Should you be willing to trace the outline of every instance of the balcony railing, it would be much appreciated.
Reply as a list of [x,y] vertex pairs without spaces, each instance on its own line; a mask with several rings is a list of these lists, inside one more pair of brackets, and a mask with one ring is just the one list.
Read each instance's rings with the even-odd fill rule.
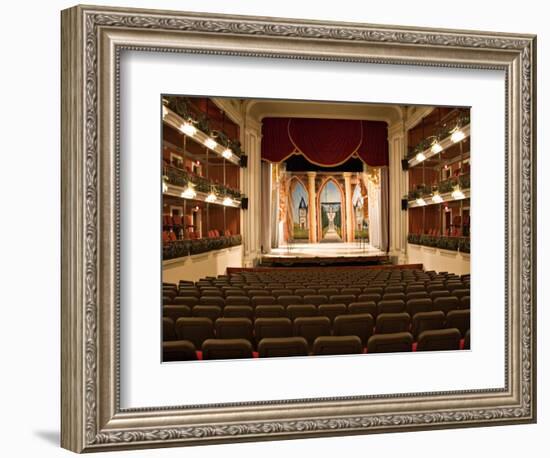
[[470,253],[470,237],[464,237],[438,236],[423,234],[408,234],[408,243],[413,244],[454,251],[458,251],[464,253]]
[[242,235],[231,235],[211,238],[191,239],[163,242],[163,260],[174,259],[207,252],[238,246],[242,244]]

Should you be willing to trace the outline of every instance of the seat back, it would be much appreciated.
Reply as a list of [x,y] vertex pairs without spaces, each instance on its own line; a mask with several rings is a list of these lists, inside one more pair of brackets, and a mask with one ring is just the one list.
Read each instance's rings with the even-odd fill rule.
[[191,296],[177,296],[173,298],[172,303],[174,305],[184,305],[189,307],[193,307],[199,303],[199,299],[197,297]]
[[252,321],[247,318],[227,318],[218,318],[215,323],[215,334],[217,339],[244,339],[252,341],[253,337],[253,328]]
[[354,354],[358,354],[362,353],[363,349],[362,343],[359,337],[351,335],[346,336],[321,336],[316,338],[313,344],[313,355],[333,355]]
[[345,304],[321,304],[318,308],[318,316],[324,316],[328,318],[333,322],[336,317],[341,315],[345,315],[347,311],[347,308]]
[[253,356],[252,351],[252,345],[248,340],[242,339],[207,339],[202,346],[203,359],[208,360],[231,359],[251,358]]
[[385,313],[400,313],[405,312],[405,304],[404,300],[399,299],[393,300],[388,300],[384,299],[377,303],[378,314]]
[[187,340],[192,342],[196,348],[201,348],[203,342],[208,339],[214,338],[214,329],[212,320],[205,317],[187,317],[185,318],[179,318],[176,322],[176,333],[179,340]]
[[447,328],[457,328],[460,332],[462,336],[465,336],[467,330],[470,329],[470,309],[465,309],[463,310],[452,310],[447,314],[446,325]]
[[410,299],[407,301],[406,308],[407,313],[412,317],[418,313],[424,312],[428,312],[432,311],[432,303],[431,299]]
[[313,317],[318,315],[318,309],[314,305],[308,304],[300,304],[296,305],[290,305],[286,307],[286,312],[288,317],[293,320],[299,317]]
[[402,333],[384,334],[376,334],[369,338],[367,346],[368,353],[380,353],[403,352],[408,352],[412,351],[413,336],[408,332],[400,332]]
[[254,325],[254,333],[256,341],[259,342],[263,339],[268,338],[278,338],[291,337],[293,334],[293,328],[291,320],[287,318],[256,318]]
[[304,337],[307,341],[311,346],[316,338],[322,336],[329,336],[331,332],[330,320],[326,317],[316,316],[318,317],[299,317],[294,320],[294,335],[297,336]]
[[214,321],[221,316],[222,312],[222,308],[218,306],[210,305],[196,305],[192,310],[192,315],[195,317],[205,317],[210,319]]
[[410,317],[407,313],[403,312],[404,313],[387,313],[379,314],[376,319],[376,334],[381,334],[396,333],[405,332],[409,331],[410,325]]
[[458,310],[460,303],[457,297],[453,296],[447,296],[445,297],[438,297],[433,300],[433,310],[437,310],[442,311],[446,314],[453,310]]
[[164,305],[163,308],[163,317],[168,317],[172,319],[175,323],[178,318],[191,316],[191,310],[188,306],[182,305]]
[[321,294],[313,295],[309,295],[309,294],[303,296],[303,303],[306,304],[310,304],[318,306],[322,304],[326,304],[330,301],[326,295],[319,295]]
[[334,304],[343,304],[347,305],[350,303],[355,302],[356,298],[356,296],[352,294],[340,294],[336,295],[333,295],[329,296],[329,303]]
[[455,328],[450,329],[434,330],[423,331],[418,338],[417,351],[454,350],[459,350],[461,336],[459,330]]
[[277,302],[279,304],[284,306],[298,304],[302,304],[303,300],[302,296],[294,295],[283,295],[278,297]]
[[175,324],[173,319],[169,317],[163,317],[162,340],[165,341],[173,341],[177,339],[176,333],[175,330]]
[[372,336],[374,329],[374,319],[372,315],[368,313],[363,314],[345,315],[338,316],[334,319],[333,326],[333,334],[336,336],[350,336],[350,335],[359,337],[363,346],[367,346],[368,339]]
[[267,357],[279,357],[302,356],[308,356],[308,345],[306,340],[302,337],[284,337],[282,338],[265,338],[261,339],[258,345],[258,353],[260,358]]
[[279,318],[286,317],[286,312],[285,308],[281,305],[260,305],[255,308],[254,312],[256,318]]
[[377,316],[377,304],[372,301],[368,301],[364,302],[354,302],[348,305],[348,314],[363,314],[367,313],[375,317]]
[[231,318],[246,318],[253,319],[253,311],[252,307],[248,306],[243,306],[236,305],[232,306],[226,306],[223,311],[223,316]]
[[185,361],[196,360],[197,358],[196,350],[194,345],[192,342],[185,340],[174,340],[176,341],[163,342],[162,351],[162,362],[179,361]]
[[421,312],[417,313],[413,316],[412,323],[412,333],[414,338],[418,340],[418,336],[424,331],[429,330],[434,330],[441,329],[445,328],[445,316],[444,312],[440,311],[433,311],[431,312]]

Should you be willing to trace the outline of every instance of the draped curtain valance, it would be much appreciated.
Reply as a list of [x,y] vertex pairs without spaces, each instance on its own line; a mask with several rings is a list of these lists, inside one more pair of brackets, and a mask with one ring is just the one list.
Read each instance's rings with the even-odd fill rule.
[[272,162],[281,162],[291,155],[296,153],[303,154],[310,162],[323,166],[335,166],[341,164],[353,156],[357,156],[372,167],[388,165],[388,154],[387,123],[380,121],[301,118],[264,118],[262,122],[262,159]]

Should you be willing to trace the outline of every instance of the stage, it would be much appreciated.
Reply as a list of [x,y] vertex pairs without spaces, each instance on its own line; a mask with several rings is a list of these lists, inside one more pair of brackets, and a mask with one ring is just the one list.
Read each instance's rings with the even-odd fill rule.
[[294,243],[272,249],[270,253],[262,255],[261,266],[314,266],[343,265],[375,265],[387,262],[388,258],[387,253],[379,250],[366,243],[359,242],[347,243]]

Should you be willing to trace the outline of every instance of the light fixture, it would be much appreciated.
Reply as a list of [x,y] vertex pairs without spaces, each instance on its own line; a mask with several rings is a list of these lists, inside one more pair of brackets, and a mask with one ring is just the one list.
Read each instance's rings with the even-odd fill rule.
[[165,193],[168,191],[168,186],[165,181],[164,183],[163,181],[162,186],[162,192]]
[[464,199],[465,197],[464,193],[459,189],[461,188],[457,186],[452,193],[451,196],[456,200]]
[[207,201],[205,202],[214,202],[218,199],[217,198],[214,192],[210,192],[207,196],[205,200]]
[[419,152],[416,156],[416,160],[419,162],[425,161],[426,157],[423,153],[424,152]]
[[184,198],[191,199],[197,196],[196,192],[191,184],[188,184],[188,185],[185,189],[181,194],[181,197]]
[[162,108],[162,110],[163,118],[167,116],[168,112],[168,111],[167,107],[163,105]]
[[432,153],[436,154],[441,152],[443,149],[443,148],[439,142],[437,141],[432,144],[431,149]]
[[222,156],[226,159],[231,159],[233,154],[231,150],[228,148],[227,148],[222,152]]
[[196,134],[197,130],[192,124],[188,122],[184,122],[180,127],[180,130],[184,133],[189,136],[193,136]]
[[209,136],[204,142],[205,146],[210,149],[213,150],[217,147],[217,142],[211,138]]
[[432,197],[432,201],[435,203],[439,203],[443,202],[443,199],[439,193],[434,193]]
[[465,138],[465,134],[464,133],[460,128],[456,128],[452,134],[451,137],[451,141],[455,143],[457,143],[459,142]]
[[228,206],[232,205],[233,201],[230,197],[225,197],[223,200],[223,204],[224,206]]
[[421,206],[425,206],[426,205],[426,201],[422,198],[420,198],[416,199],[416,201],[417,205]]

